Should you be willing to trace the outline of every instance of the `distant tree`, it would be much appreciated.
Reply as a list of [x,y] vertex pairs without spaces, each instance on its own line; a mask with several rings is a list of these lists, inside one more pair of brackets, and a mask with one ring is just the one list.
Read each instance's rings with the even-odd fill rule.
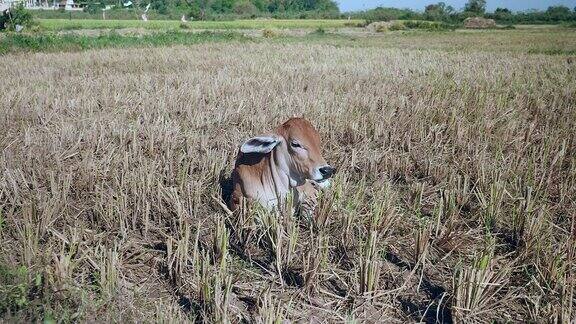
[[243,0],[235,3],[233,8],[234,12],[235,13],[239,15],[256,15],[259,11],[257,7],[251,2],[247,0]]
[[197,3],[193,3],[189,4],[189,10],[187,16],[192,19],[195,20],[202,20],[202,11],[200,7]]
[[504,14],[511,14],[511,11],[510,10],[506,8],[502,8],[498,7],[495,11],[495,13]]
[[285,9],[283,1],[279,0],[273,0],[269,2],[267,8],[269,12],[273,12],[284,11]]
[[169,4],[167,1],[161,0],[152,0],[150,1],[151,9],[152,9],[156,10],[158,13],[163,14],[167,14],[169,11]]
[[287,11],[291,12],[310,11],[318,10],[325,11],[338,10],[338,6],[334,1],[330,0],[275,0],[270,3],[272,8],[277,8],[276,11]]
[[547,9],[546,13],[550,21],[558,22],[559,21],[566,21],[570,20],[572,16],[572,12],[571,11],[568,7],[562,6],[551,6]]
[[213,0],[211,6],[212,11],[216,12],[217,13],[228,13],[232,12],[233,6],[235,1],[233,0]]
[[464,11],[480,15],[484,14],[486,10],[486,0],[470,0],[466,3]]
[[258,10],[262,12],[267,10],[266,3],[267,5],[267,1],[263,0],[252,0],[251,2],[256,6]]
[[207,17],[207,13],[211,6],[212,2],[211,0],[188,0],[188,4],[190,8],[190,10],[188,15],[194,19],[201,20],[205,20]]
[[440,2],[436,4],[431,4],[425,7],[424,19],[428,20],[445,20],[448,16],[454,12],[454,8],[451,6],[447,5],[443,2]]
[[513,16],[512,12],[509,9],[505,8],[500,8],[500,7],[495,10],[493,15],[494,16],[490,17],[498,21],[509,21]]
[[402,20],[418,19],[422,19],[421,17],[417,17],[418,14],[409,9],[402,9],[392,8],[379,7],[372,9],[355,13],[350,16],[356,19],[364,19],[368,23],[379,21]]
[[315,6],[314,10],[328,11],[332,11],[339,12],[338,4],[335,1],[331,0],[319,0],[318,2],[317,0],[316,7]]

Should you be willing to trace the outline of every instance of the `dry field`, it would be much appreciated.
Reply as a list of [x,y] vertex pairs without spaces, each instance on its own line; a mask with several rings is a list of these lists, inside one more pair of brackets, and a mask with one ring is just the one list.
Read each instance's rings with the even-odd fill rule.
[[[2,57],[0,93],[0,314],[3,321],[160,322],[188,321],[281,323],[283,319],[305,322],[568,322],[575,319],[576,209],[576,63],[574,58],[503,50],[460,50],[470,39],[439,51],[432,32],[429,39],[434,49],[392,47],[372,46],[292,42],[219,43],[183,47],[112,49],[72,53],[13,54]],[[334,186],[324,194],[313,220],[286,213],[276,217],[256,208],[239,215],[227,215],[220,202],[238,145],[244,138],[264,132],[291,116],[305,116],[315,124],[323,137],[325,158],[339,170]],[[575,38],[566,38],[564,45],[574,48]]]

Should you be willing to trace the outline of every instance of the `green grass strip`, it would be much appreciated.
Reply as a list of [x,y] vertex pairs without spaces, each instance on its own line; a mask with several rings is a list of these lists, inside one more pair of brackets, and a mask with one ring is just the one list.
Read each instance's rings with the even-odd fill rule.
[[[302,19],[288,20],[274,20],[245,20],[223,21],[193,21],[185,23],[186,27],[192,29],[240,29],[291,28],[313,29],[320,28],[341,28],[363,22],[360,20],[307,20]],[[53,31],[83,29],[110,29],[131,28],[160,29],[180,29],[182,24],[180,21],[166,20],[151,20],[146,22],[139,20],[106,20],[84,19],[38,19],[41,29]]]
[[169,31],[143,35],[120,35],[114,32],[107,33],[96,37],[71,34],[67,35],[57,35],[52,33],[32,34],[20,34],[10,33],[5,35],[3,39],[0,39],[0,54],[19,52],[62,52],[79,51],[91,49],[109,48],[147,47],[148,46],[154,47],[172,45],[189,45],[210,42],[237,41],[243,41],[251,39],[238,33],[228,32],[205,32],[195,33],[189,32]]

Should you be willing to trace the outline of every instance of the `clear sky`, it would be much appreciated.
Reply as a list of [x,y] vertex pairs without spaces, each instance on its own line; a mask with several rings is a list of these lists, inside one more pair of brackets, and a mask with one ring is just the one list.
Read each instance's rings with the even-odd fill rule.
[[[406,0],[402,1],[394,0],[336,0],[339,4],[341,11],[349,11],[369,9],[379,6],[387,7],[406,8],[423,11],[426,5],[433,3],[441,2],[443,0]],[[505,7],[515,11],[522,11],[530,9],[545,9],[549,6],[556,5],[564,5],[572,9],[576,6],[576,0],[487,0],[488,11],[492,11],[498,7]],[[444,0],[443,2],[453,6],[454,8],[459,9],[463,8],[467,0]]]

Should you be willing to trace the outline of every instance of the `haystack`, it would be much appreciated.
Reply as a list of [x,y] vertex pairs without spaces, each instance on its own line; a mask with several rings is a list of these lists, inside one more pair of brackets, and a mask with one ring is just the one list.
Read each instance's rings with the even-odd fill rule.
[[380,32],[387,31],[392,24],[392,22],[381,21],[377,21],[377,22],[370,23],[366,28],[371,32]]
[[495,28],[496,24],[495,20],[491,19],[488,19],[480,17],[471,17],[464,20],[464,24],[465,28],[474,29],[480,29]]

